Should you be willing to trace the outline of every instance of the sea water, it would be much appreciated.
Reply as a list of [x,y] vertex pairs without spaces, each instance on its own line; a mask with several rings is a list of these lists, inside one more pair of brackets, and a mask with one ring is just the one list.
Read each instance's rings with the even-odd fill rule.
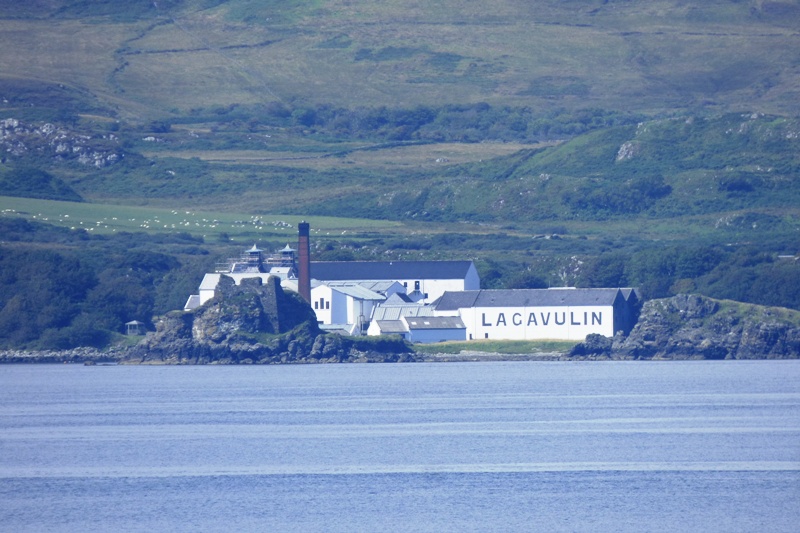
[[0,365],[0,530],[9,532],[76,531],[463,532],[662,532],[796,532],[800,523],[800,361],[687,362],[519,362],[262,366],[138,366]]

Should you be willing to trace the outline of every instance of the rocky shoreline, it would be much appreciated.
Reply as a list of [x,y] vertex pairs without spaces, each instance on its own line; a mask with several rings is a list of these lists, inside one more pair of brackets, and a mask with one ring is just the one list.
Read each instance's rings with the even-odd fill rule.
[[702,296],[685,294],[645,302],[636,325],[627,337],[619,335],[612,339],[592,334],[570,352],[570,356],[588,358],[668,360],[771,359],[789,359],[800,358],[800,312],[782,308],[767,307],[731,301],[716,300]]
[[0,364],[25,364],[29,363],[52,364],[104,364],[125,362],[127,350],[115,348],[107,351],[103,351],[92,348],[80,347],[68,350],[56,351],[47,350],[41,351],[6,350],[0,352]]
[[[653,360],[790,359],[800,358],[800,312],[711,299],[695,295],[681,295],[647,302],[643,305],[638,322],[628,336],[617,335],[614,339],[592,334],[568,352],[507,354],[467,351],[459,353],[420,353],[398,339],[349,338],[322,333],[309,318],[303,304],[285,296],[278,287],[254,285],[241,292],[222,291],[222,295],[199,313],[176,312],[166,316],[158,325],[158,330],[133,347],[116,347],[106,351],[84,348],[61,351],[0,350],[0,363],[147,364],[307,364],[330,363],[524,361]],[[280,309],[282,323],[268,312],[269,308]],[[265,329],[273,332],[267,339],[252,335]]]

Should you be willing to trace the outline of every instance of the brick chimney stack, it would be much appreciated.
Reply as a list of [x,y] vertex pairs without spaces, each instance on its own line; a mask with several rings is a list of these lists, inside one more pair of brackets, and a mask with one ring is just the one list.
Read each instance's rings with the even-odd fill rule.
[[311,300],[310,267],[310,251],[309,236],[310,228],[309,223],[304,221],[299,223],[298,258],[298,289],[299,293],[309,304]]

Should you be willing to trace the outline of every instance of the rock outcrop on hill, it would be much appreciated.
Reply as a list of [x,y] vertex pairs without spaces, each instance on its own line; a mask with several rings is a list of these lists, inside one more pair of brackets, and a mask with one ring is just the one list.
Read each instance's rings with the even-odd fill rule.
[[88,135],[49,123],[39,124],[28,123],[12,118],[0,120],[0,153],[14,157],[20,157],[30,153],[48,156],[56,161],[75,161],[84,165],[89,165],[99,168],[104,168],[120,161],[124,156],[119,144],[119,139],[114,133],[108,133]]
[[235,363],[301,363],[357,361],[374,362],[414,360],[412,350],[400,339],[375,341],[361,338],[347,338],[322,332],[317,325],[315,313],[298,294],[283,291],[277,277],[270,277],[264,286],[258,278],[244,279],[238,287],[230,277],[223,276],[213,299],[191,312],[171,312],[157,324],[157,331],[149,335],[128,353],[125,359],[130,362],[180,364]]
[[586,341],[576,346],[569,355],[577,357],[606,357],[616,359],[779,359],[800,357],[800,312],[729,301],[716,300],[696,295],[677,295],[671,298],[652,300],[644,304],[637,324],[628,336],[617,336],[613,340],[599,336],[589,336]]

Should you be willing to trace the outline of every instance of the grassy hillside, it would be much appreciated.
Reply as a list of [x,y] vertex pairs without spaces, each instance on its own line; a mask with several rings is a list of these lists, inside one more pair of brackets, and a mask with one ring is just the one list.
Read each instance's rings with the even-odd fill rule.
[[778,113],[797,111],[800,6],[797,1],[713,1],[690,3],[667,0],[643,2],[498,0],[487,4],[458,0],[412,4],[404,1],[328,0],[289,2],[239,0],[133,1],[43,0],[21,3],[8,0],[0,3],[0,41],[0,91],[12,107],[26,105],[26,98],[12,91],[15,84],[62,86],[82,98],[79,107],[98,107],[121,119],[142,121],[217,106],[279,102],[292,107],[325,104],[341,107],[434,105],[485,102],[495,105],[528,106],[545,111],[591,107],[642,112],[703,108]]

